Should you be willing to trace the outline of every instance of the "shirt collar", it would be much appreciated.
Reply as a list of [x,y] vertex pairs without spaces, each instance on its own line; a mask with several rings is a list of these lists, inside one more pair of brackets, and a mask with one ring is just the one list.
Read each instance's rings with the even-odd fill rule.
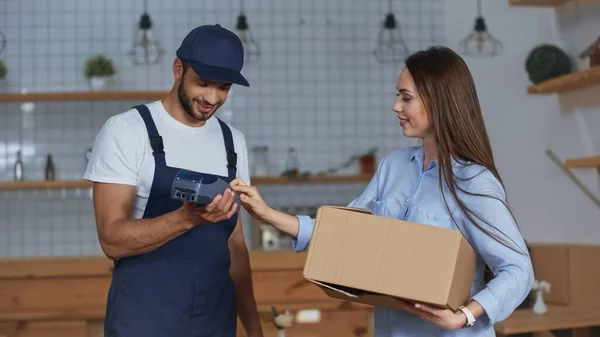
[[[421,167],[423,166],[424,156],[424,150],[423,146],[417,146],[412,152],[410,160],[413,161],[417,161]],[[462,166],[467,163],[462,163],[458,161],[453,157],[451,157],[451,163],[453,167],[458,167]],[[436,159],[431,162],[430,167],[434,167],[437,166],[437,159]]]

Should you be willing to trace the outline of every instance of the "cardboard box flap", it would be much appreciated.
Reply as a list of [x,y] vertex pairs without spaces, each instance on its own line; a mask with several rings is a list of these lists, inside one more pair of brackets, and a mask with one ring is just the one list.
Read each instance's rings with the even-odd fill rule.
[[[390,308],[398,310],[405,310],[405,302],[414,303],[414,301],[410,299],[392,296],[374,292],[364,291],[358,289],[307,279],[320,287],[326,294],[332,298],[377,306]],[[447,306],[434,303],[421,302],[435,307],[446,309],[450,308]]]
[[357,298],[366,292],[360,290],[342,286],[330,284],[329,283],[321,282],[315,280],[307,279],[310,281],[324,288],[326,288],[342,294],[352,298]]
[[371,214],[371,210],[369,209],[359,208],[344,206],[322,206],[320,207],[327,208],[333,208],[335,209],[346,210],[361,213],[367,214]]

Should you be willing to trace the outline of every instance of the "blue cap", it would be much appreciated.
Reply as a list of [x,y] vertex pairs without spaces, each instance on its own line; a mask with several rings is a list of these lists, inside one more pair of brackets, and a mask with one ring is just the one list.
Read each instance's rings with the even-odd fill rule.
[[177,57],[187,62],[197,75],[202,79],[236,84],[249,87],[249,83],[241,73],[244,61],[244,52],[242,43],[238,36],[232,32],[217,24],[215,25],[206,25],[200,26],[194,29],[185,37],[176,53]]

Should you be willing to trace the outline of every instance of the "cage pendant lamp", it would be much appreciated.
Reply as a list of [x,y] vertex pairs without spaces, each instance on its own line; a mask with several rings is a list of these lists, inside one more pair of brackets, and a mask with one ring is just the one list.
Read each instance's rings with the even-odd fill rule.
[[388,11],[382,24],[378,36],[377,45],[373,53],[376,60],[381,63],[389,63],[402,62],[408,54],[409,50],[404,40],[401,29],[400,24],[396,19],[392,11],[391,0],[388,0]]
[[133,40],[132,46],[128,53],[128,55],[135,65],[150,65],[160,63],[165,52],[160,42],[147,9],[147,0],[144,0],[144,11],[141,15],[140,20],[134,29]]
[[247,17],[244,11],[244,0],[240,0],[240,13],[237,18],[236,26],[236,30],[237,34],[241,41],[243,45],[244,51],[244,63],[253,63],[258,61],[260,57],[260,47],[258,43],[254,37],[252,32],[249,26]]
[[476,16],[473,29],[459,44],[458,50],[461,54],[472,57],[493,57],[503,53],[503,44],[490,33],[481,12],[481,0],[477,0],[477,18]]

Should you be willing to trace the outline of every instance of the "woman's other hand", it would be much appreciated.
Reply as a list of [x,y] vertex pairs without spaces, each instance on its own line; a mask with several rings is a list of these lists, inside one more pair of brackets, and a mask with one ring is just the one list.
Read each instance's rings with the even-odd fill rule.
[[400,299],[396,299],[401,305],[403,310],[408,312],[422,319],[447,330],[454,330],[462,328],[467,322],[466,316],[461,311],[455,312],[449,309],[440,308],[420,303],[414,303]]

